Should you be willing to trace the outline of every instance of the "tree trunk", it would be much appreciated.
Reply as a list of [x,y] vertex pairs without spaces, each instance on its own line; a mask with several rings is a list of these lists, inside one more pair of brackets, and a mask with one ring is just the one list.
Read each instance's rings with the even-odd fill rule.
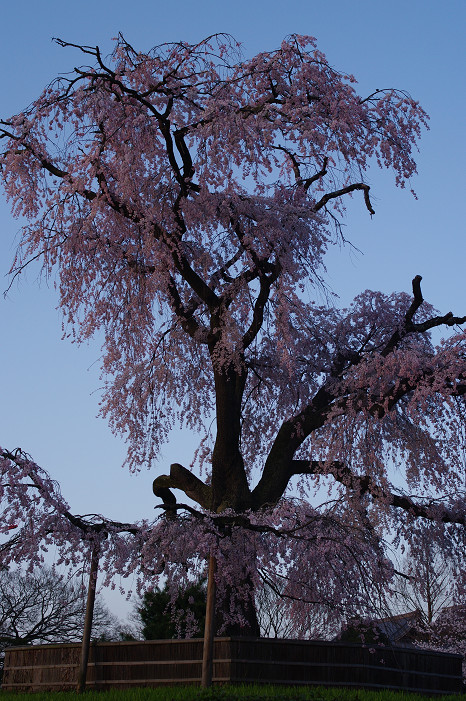
[[254,598],[254,589],[251,582],[246,581],[246,584],[250,586],[251,597],[246,601],[241,601],[236,605],[245,622],[244,626],[239,623],[232,623],[228,622],[224,627],[221,620],[228,616],[230,609],[231,596],[235,597],[235,591],[228,591],[224,601],[219,605],[217,603],[217,614],[218,628],[222,628],[222,635],[228,636],[253,637],[255,638],[260,637],[260,628],[257,616]]
[[212,456],[212,510],[219,512],[229,508],[239,512],[249,509],[251,505],[251,494],[248,483],[242,455],[240,449],[241,423],[241,404],[246,378],[245,374],[231,366],[215,372],[216,414],[216,438]]

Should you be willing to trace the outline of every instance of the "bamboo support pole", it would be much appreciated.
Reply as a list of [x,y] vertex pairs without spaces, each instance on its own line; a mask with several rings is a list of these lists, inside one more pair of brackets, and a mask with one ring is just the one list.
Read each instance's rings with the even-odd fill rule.
[[94,545],[92,552],[87,597],[81,653],[81,661],[77,684],[77,693],[82,693],[85,689],[89,654],[91,633],[92,627],[94,608],[99,558],[99,545]]
[[216,562],[215,557],[211,554],[209,558],[206,610],[203,651],[202,672],[201,686],[205,688],[212,686],[213,666],[213,654],[215,626],[215,611],[216,589],[215,577],[216,567]]

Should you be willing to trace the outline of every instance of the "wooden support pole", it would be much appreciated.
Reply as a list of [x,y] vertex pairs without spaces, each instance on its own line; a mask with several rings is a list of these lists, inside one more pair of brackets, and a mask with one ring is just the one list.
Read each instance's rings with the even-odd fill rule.
[[213,666],[213,656],[215,625],[215,612],[216,590],[215,576],[216,570],[216,562],[215,557],[211,554],[209,558],[206,609],[204,639],[203,650],[202,673],[201,686],[205,688],[212,686]]
[[85,689],[89,654],[91,633],[92,628],[94,608],[99,558],[99,547],[97,543],[92,550],[90,571],[89,578],[86,607],[83,635],[81,653],[81,661],[77,684],[77,693],[82,693]]

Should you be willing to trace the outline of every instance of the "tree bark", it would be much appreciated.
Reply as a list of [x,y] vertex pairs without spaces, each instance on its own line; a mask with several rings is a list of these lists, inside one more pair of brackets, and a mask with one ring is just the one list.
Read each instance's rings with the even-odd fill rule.
[[248,483],[242,455],[240,449],[241,423],[241,404],[246,378],[246,374],[231,366],[215,372],[216,412],[216,439],[212,455],[212,510],[218,513],[228,508],[241,512],[251,507],[251,494]]
[[[227,636],[250,637],[256,638],[260,637],[260,629],[254,599],[254,588],[249,578],[246,578],[245,585],[250,587],[250,598],[246,601],[242,601],[238,602],[238,607],[245,622],[242,626],[239,622],[235,623],[228,623],[222,628],[223,634]],[[219,621],[218,627],[220,628],[223,615],[228,618],[230,611],[230,594],[234,595],[234,590],[227,591],[224,602],[224,613],[221,607],[217,606],[217,617]]]

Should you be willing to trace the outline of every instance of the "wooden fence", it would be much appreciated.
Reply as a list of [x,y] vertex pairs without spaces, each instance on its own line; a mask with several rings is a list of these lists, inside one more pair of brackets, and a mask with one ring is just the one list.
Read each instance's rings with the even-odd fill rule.
[[[327,642],[239,638],[216,638],[214,645],[213,684],[247,682],[298,685],[320,685],[349,687],[382,688],[441,694],[460,692],[462,687],[461,664],[462,660],[460,656],[406,648],[384,647],[369,648],[362,645]],[[112,643],[100,642],[91,645],[86,689],[124,688],[132,686],[152,686],[180,684],[200,684],[203,640],[199,639],[190,640],[138,641]],[[61,690],[75,688],[80,658],[80,644],[56,644],[6,649],[2,689],[12,691]]]

